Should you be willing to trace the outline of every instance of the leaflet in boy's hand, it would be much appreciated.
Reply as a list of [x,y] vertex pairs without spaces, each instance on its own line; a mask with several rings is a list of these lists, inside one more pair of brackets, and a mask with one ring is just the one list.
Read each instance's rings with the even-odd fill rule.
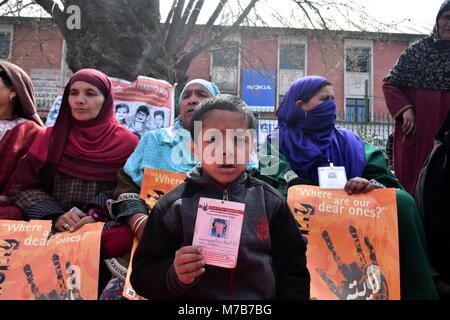
[[202,254],[207,264],[231,269],[236,267],[242,228],[245,208],[245,204],[241,203],[205,198],[200,198],[198,208],[193,241],[193,246],[201,247],[203,250]]

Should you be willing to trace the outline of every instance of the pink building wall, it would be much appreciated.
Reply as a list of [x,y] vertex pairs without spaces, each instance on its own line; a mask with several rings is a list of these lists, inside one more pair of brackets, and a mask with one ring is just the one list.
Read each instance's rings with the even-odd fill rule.
[[31,69],[61,69],[63,38],[56,26],[17,25],[15,24],[13,34],[13,41],[11,57],[11,62],[12,62],[22,67],[26,72],[30,73]]
[[337,39],[325,38],[315,38],[309,37],[307,44],[307,52],[306,75],[316,75],[326,77],[333,85],[338,112],[344,109],[344,59],[345,58],[344,51],[344,41]]
[[388,42],[374,41],[373,46],[373,100],[374,98],[373,109],[373,113],[384,113],[388,112],[382,89],[383,78],[385,77],[396,63],[403,50],[407,47],[407,43],[403,42]]

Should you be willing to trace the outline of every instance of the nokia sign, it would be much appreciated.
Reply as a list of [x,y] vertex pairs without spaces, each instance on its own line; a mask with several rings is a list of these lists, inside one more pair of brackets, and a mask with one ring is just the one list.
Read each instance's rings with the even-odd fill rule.
[[272,87],[269,85],[258,85],[254,84],[252,85],[247,85],[247,90],[272,90]]
[[275,70],[259,69],[246,69],[243,71],[242,86],[242,99],[245,101],[252,111],[257,112],[270,112],[274,111],[276,95],[276,83],[275,85],[276,74]]

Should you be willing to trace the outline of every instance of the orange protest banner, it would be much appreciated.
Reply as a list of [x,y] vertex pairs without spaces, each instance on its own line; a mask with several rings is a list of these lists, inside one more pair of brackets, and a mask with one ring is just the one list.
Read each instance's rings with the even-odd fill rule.
[[288,203],[303,235],[307,240],[307,262],[311,277],[311,299],[330,300],[400,300],[400,283],[398,229],[395,189],[378,189],[365,194],[349,195],[344,190],[324,190],[317,187],[300,185],[289,188]]
[[143,181],[141,187],[141,192],[140,197],[152,208],[163,195],[173,189],[184,181],[186,175],[181,173],[177,173],[161,170],[152,169],[146,168],[144,171],[144,176]]
[[[144,171],[144,176],[142,184],[140,197],[152,208],[153,208],[159,199],[166,193],[172,190],[184,181],[185,174],[177,173],[166,171],[146,168]],[[124,288],[122,295],[129,300],[147,300],[144,298],[139,296],[132,287],[130,281],[130,277],[132,270],[132,260],[139,241],[134,237],[134,241]]]
[[6,221],[0,221],[0,300],[97,300],[100,248],[100,238],[104,223],[87,224],[74,233],[63,232],[50,236],[52,221]]
[[137,238],[134,238],[133,246],[132,248],[129,265],[127,274],[125,282],[124,289],[122,295],[126,298],[130,300],[147,300],[136,293],[132,287],[130,282],[130,278],[132,270],[132,261],[134,254],[139,242]]

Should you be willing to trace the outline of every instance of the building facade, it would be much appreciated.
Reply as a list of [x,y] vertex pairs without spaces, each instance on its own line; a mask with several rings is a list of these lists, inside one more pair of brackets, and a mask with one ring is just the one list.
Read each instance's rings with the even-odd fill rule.
[[[225,39],[220,46],[204,52],[195,58],[188,71],[189,78],[202,78],[215,82],[223,92],[238,95],[250,106],[260,119],[265,119],[264,130],[271,131],[276,124],[274,112],[282,100],[287,89],[292,82],[305,75],[320,75],[326,77],[333,83],[338,109],[338,117],[342,122],[361,123],[370,123],[377,122],[380,114],[387,115],[387,110],[381,86],[383,77],[387,74],[407,46],[424,35],[354,32],[275,28],[242,27],[234,34]],[[30,74],[35,85],[39,111],[44,119],[54,99],[64,86],[70,71],[65,62],[65,49],[63,37],[56,26],[48,19],[0,17],[0,59],[5,59],[17,64]],[[380,135],[382,139],[387,139],[388,130]]]

